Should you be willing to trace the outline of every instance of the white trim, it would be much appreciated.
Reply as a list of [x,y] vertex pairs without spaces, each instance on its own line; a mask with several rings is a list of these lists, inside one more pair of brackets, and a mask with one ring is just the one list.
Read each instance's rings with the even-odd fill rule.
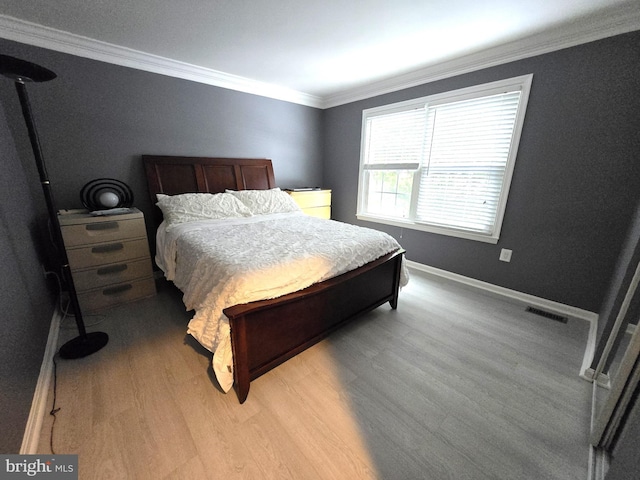
[[451,280],[495,294],[531,305],[536,306],[555,313],[581,319],[591,323],[597,322],[598,316],[596,313],[532,295],[520,292],[499,286],[427,265],[409,260],[405,260],[408,266],[415,269]]
[[[589,332],[585,348],[585,352],[579,376],[589,381],[593,381],[594,371],[589,368],[594,356],[597,333],[598,317],[596,313],[550,300],[506,288],[427,265],[409,260],[405,260],[408,267],[466,285],[528,305],[535,306],[551,312],[583,320],[589,322]],[[591,376],[588,375],[591,370]]]
[[[587,343],[580,372],[580,376],[587,381],[593,382],[595,378],[595,369],[590,368],[594,358],[598,337],[597,339],[598,331],[598,316],[597,314],[595,320],[591,321],[588,336]],[[608,375],[606,378],[602,378],[600,373],[596,383],[601,384],[608,384]]]
[[586,380],[590,381],[588,382],[593,382],[595,374],[595,370],[594,369],[589,367],[590,368],[584,368],[583,367],[581,376]]
[[562,26],[554,30],[531,36],[447,61],[441,62],[401,75],[397,75],[383,80],[340,92],[323,98],[322,108],[329,108],[393,92],[495,66],[544,54],[640,29],[640,11],[635,3],[631,2],[625,6],[616,8],[605,15],[585,21]]
[[[359,167],[357,209],[356,217],[361,220],[398,226],[405,228],[495,244],[499,241],[500,234],[508,197],[531,87],[533,73],[448,91],[395,103],[383,105],[363,110],[362,114],[360,160]],[[367,211],[368,182],[365,175],[368,170],[385,169],[410,170],[400,163],[367,163],[370,138],[369,128],[376,119],[393,114],[406,114],[415,120],[415,114],[419,114],[425,126],[421,132],[411,131],[416,136],[425,134],[424,128],[429,128],[426,119],[432,109],[463,101],[483,99],[499,94],[519,92],[513,128],[500,185],[499,195],[491,231],[484,233],[456,227],[452,225],[435,225],[418,219],[417,205],[422,183],[420,178],[429,168],[431,160],[428,146],[422,153],[414,179],[410,202],[411,208],[407,218],[378,215]]]
[[178,61],[74,34],[4,15],[0,15],[0,37],[27,44],[90,59],[197,82],[289,102],[318,108],[322,104],[319,97],[279,86]]
[[[613,443],[616,433],[620,430],[624,411],[629,403],[635,389],[640,383],[640,368],[635,364],[640,352],[640,330],[636,330],[631,338],[617,369],[616,376],[612,384],[610,393],[606,398],[603,406],[599,411],[598,417],[591,433],[591,443],[609,449]],[[630,304],[635,294],[637,287],[640,282],[640,264],[639,264],[620,308],[616,322],[609,337],[602,356],[596,368],[596,373],[602,370],[610,353],[608,347],[614,343],[613,338],[618,336],[618,319],[626,316]]]
[[615,344],[620,329],[628,310],[636,290],[640,282],[640,263],[638,263],[633,276],[622,303],[611,331],[608,337],[603,351],[595,370],[595,376],[599,378],[599,376],[603,371],[608,360],[608,358]]
[[[611,389],[611,381],[608,374],[599,373],[596,380],[595,377],[595,370],[589,366],[587,368],[583,362],[582,372],[580,376],[587,381],[592,382],[600,387],[607,389]],[[590,357],[592,362],[593,356],[593,351]],[[585,355],[585,363],[588,356],[589,355]]]
[[[609,466],[609,455],[605,449],[596,447],[589,442],[588,470],[587,473],[587,480],[605,480],[605,476]],[[597,393],[599,386],[594,382],[592,389],[592,404],[590,422],[590,433],[594,430],[595,423],[597,418],[597,411],[598,407],[597,402]]]
[[589,458],[588,479],[591,480],[604,480],[609,467],[610,460],[609,459],[609,455],[603,448],[597,448],[590,444]]
[[[399,219],[393,219],[384,217],[380,217],[370,214],[356,214],[357,219],[369,222],[390,225],[398,227],[427,232],[437,234],[477,241],[493,244],[498,244],[499,238],[487,235],[477,234],[472,232],[447,228],[411,221],[406,221]],[[361,193],[357,197],[361,199]]]
[[563,49],[640,29],[640,10],[631,2],[625,6],[615,8],[607,14],[584,21],[577,21],[548,32],[534,35],[499,46],[428,66],[411,72],[321,97],[242,77],[173,60],[77,35],[4,15],[0,15],[0,37],[19,42],[69,54],[184,79],[313,107],[325,109],[490,67]]
[[[611,380],[608,374],[600,372],[595,383],[601,387],[608,389],[611,389]],[[582,375],[586,380],[593,381],[596,374],[596,369],[589,367],[585,369],[583,364],[583,373]],[[625,334],[633,335],[636,329],[636,325],[628,324],[625,330]],[[595,352],[594,350],[591,354],[591,358],[593,359],[593,355]],[[593,347],[595,350],[595,339],[593,343]],[[591,337],[591,330],[590,335]]]
[[57,350],[58,338],[62,317],[57,307],[53,314],[50,326],[49,334],[37,383],[20,451],[20,455],[37,453],[42,425],[47,409],[47,404],[49,389],[53,371],[53,358]]
[[633,335],[634,334],[637,327],[637,325],[631,324],[627,324],[627,326],[625,332],[627,334]]

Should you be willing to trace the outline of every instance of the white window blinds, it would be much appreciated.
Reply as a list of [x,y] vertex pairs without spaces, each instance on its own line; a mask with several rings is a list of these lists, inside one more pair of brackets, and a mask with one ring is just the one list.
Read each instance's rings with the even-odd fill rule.
[[508,195],[533,75],[512,78],[363,110],[361,158],[359,175],[357,217],[364,220],[493,243],[498,243]]
[[426,118],[425,109],[423,107],[370,117],[366,121],[365,157],[364,164],[365,169],[374,169],[378,170],[389,169],[417,169],[421,163],[424,153],[426,133]]
[[491,235],[495,232],[506,167],[508,162],[521,92],[521,90],[428,107],[425,130],[426,148],[421,174],[415,218],[417,222]]

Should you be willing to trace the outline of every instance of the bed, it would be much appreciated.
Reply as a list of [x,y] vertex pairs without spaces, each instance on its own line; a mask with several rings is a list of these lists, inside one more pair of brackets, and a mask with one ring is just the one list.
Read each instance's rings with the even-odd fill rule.
[[[399,289],[409,279],[403,261],[404,251],[392,237],[377,231],[308,216],[288,204],[287,196],[276,187],[272,163],[267,159],[244,159],[156,156],[144,155],[143,160],[152,203],[159,205],[154,220],[156,228],[156,262],[164,273],[184,294],[185,307],[196,312],[187,331],[213,353],[213,367],[221,387],[226,391],[233,386],[241,404],[247,399],[251,381],[318,342],[351,320],[388,302],[393,309],[397,308]],[[347,249],[334,260],[334,253],[324,249],[333,248],[321,235],[330,235]],[[234,215],[217,217],[208,207],[215,200],[214,212],[223,200],[225,212],[232,210]],[[204,218],[200,219],[200,203],[191,219],[193,199],[206,202]],[[272,266],[273,258],[292,257],[289,262]],[[189,206],[186,221],[182,217],[184,201]],[[247,268],[247,272],[219,270],[223,268]],[[277,207],[263,207],[276,198]],[[237,238],[252,240],[241,244]],[[175,211],[181,212],[173,224]],[[228,248],[222,256],[219,248]]]

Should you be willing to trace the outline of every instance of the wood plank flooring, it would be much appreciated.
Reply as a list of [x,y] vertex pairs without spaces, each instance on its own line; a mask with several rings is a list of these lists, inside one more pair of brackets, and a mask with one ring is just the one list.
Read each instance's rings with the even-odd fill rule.
[[[591,385],[578,376],[588,332],[588,323],[572,318],[566,325],[524,311],[525,306],[476,291],[412,270],[410,284],[401,292],[398,311],[384,305],[252,383],[247,403],[240,405],[234,393],[222,394],[210,368],[210,354],[184,333],[189,317],[174,286],[161,281],[157,297],[113,309],[100,316],[87,316],[88,331],[99,330],[109,333],[110,343],[98,353],[80,360],[57,360],[57,417],[52,439],[55,453],[78,453],[80,479],[349,479],[510,479],[586,479],[587,473]],[[51,416],[45,418],[38,452],[50,453]],[[64,319],[61,342],[77,334],[72,319]]]

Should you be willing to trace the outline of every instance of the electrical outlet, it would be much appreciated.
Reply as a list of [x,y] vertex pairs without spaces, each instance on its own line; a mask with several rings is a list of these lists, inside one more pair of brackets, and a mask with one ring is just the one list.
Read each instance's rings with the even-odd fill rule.
[[505,262],[510,262],[512,255],[512,250],[508,249],[502,249],[500,255],[499,260]]

